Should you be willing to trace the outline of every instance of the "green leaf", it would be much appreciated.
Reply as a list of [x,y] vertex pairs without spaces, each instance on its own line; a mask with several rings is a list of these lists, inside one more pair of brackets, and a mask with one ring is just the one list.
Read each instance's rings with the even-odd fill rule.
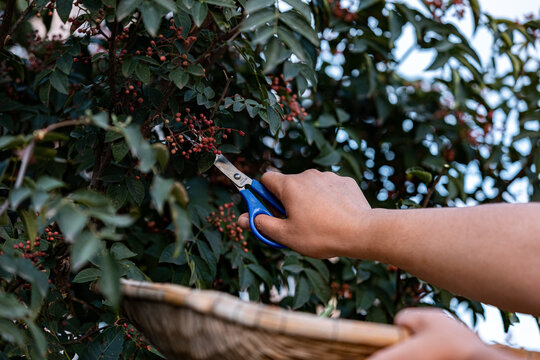
[[305,62],[311,62],[307,54],[304,49],[304,47],[302,44],[295,36],[291,31],[282,27],[278,27],[277,33],[279,38],[289,47],[298,58]]
[[154,165],[156,160],[154,150],[150,144],[143,138],[138,126],[136,125],[132,125],[127,127],[123,130],[126,139],[130,147],[131,151],[133,155],[140,159],[140,162],[138,166],[141,171],[145,173],[149,171]]
[[68,203],[60,208],[59,212],[56,216],[56,219],[64,235],[68,241],[73,241],[75,238],[85,226],[88,219],[87,215],[77,207],[70,203]]
[[369,309],[371,308],[376,297],[375,293],[369,289],[362,287],[363,288],[359,288],[356,292],[356,298],[355,302],[356,310],[357,312],[370,310]]
[[56,0],[56,7],[55,5],[58,14],[61,20],[65,23],[68,21],[70,13],[72,8],[73,2],[72,0]]
[[240,289],[244,290],[250,286],[255,282],[255,278],[253,274],[248,268],[247,266],[241,265],[239,267],[239,283]]
[[67,75],[69,75],[70,72],[73,64],[73,58],[69,53],[65,53],[57,59],[56,64],[57,68]]
[[303,36],[308,40],[315,46],[319,46],[319,40],[317,32],[301,17],[294,12],[288,11],[280,15],[281,20],[286,24],[292,29],[298,33]]
[[328,282],[330,278],[330,274],[328,269],[324,262],[321,260],[308,257],[304,257],[305,261],[309,263],[323,276],[324,280]]
[[325,113],[321,115],[320,115],[315,124],[317,127],[321,128],[325,128],[333,126],[337,124],[335,117],[330,114],[326,113]]
[[99,283],[99,289],[105,296],[115,310],[118,309],[121,295],[120,290],[120,278],[118,265],[114,257],[107,251],[101,258],[101,271],[102,269],[101,277]]
[[184,244],[192,235],[192,224],[190,216],[188,212],[182,207],[176,203],[172,202],[169,202],[169,206],[171,210],[172,219],[175,231],[176,237],[176,241],[181,244]]
[[176,202],[182,206],[185,207],[189,202],[189,197],[186,189],[183,184],[179,182],[175,182],[173,185],[171,190],[171,194]]
[[205,0],[204,2],[208,4],[219,6],[227,8],[236,9],[237,6],[235,1],[233,0]]
[[337,164],[341,159],[341,154],[340,156],[339,152],[332,148],[330,144],[325,144],[318,157],[313,160],[314,163],[324,166],[329,166]]
[[199,251],[199,253],[201,257],[207,264],[212,278],[214,278],[216,274],[216,268],[218,260],[218,259],[214,253],[206,243],[202,241],[197,241],[197,247]]
[[58,188],[65,187],[65,183],[55,178],[50,177],[46,175],[43,175],[37,180],[36,185],[36,189],[41,190],[47,192]]
[[97,337],[85,347],[80,359],[83,360],[118,360],[122,352],[124,344],[124,333],[119,326],[117,326],[105,330],[104,332]]
[[29,316],[30,316],[30,312],[26,305],[20,302],[16,296],[10,293],[6,293],[2,290],[0,290],[0,318],[11,320],[15,320]]
[[163,206],[169,194],[174,182],[172,179],[166,179],[162,178],[158,175],[155,175],[149,192],[158,213],[161,214],[163,213]]
[[37,225],[38,227],[36,213],[32,211],[20,211],[20,213],[25,229],[26,234],[28,239],[31,241],[36,238],[37,232]]
[[19,187],[21,188],[16,188],[11,191],[9,195],[11,206],[15,209],[25,200],[32,194],[32,190],[26,187]]
[[201,174],[209,170],[213,165],[216,158],[216,157],[212,152],[207,152],[202,154],[199,158],[197,165],[198,165],[198,170]]
[[111,250],[110,250],[112,255],[118,260],[120,260],[127,259],[132,257],[137,256],[137,254],[130,250],[127,246],[122,243],[117,243],[112,244]]
[[51,86],[59,92],[63,94],[68,94],[69,80],[67,75],[60,71],[55,71],[50,75],[49,79]]
[[265,9],[249,15],[243,22],[241,26],[240,30],[244,32],[253,30],[259,28],[265,24],[273,21],[276,19],[276,15],[275,10],[268,9]]
[[141,4],[142,4],[143,0],[121,0],[118,6],[116,12],[116,17],[117,15],[119,21],[123,19],[127,16],[133,13],[137,7]]
[[[161,16],[156,6],[150,2],[145,2],[138,7],[142,15],[143,22],[148,33],[153,37],[157,36],[157,34],[161,21]],[[145,80],[140,79],[145,83]]]
[[81,270],[77,275],[76,275],[72,281],[72,282],[76,283],[80,283],[91,282],[96,280],[101,276],[101,272],[99,269],[95,268],[89,268]]
[[130,57],[129,58],[125,58],[122,64],[121,70],[124,77],[129,78],[135,71],[137,65],[137,61],[134,58]]
[[158,142],[152,144],[152,147],[155,152],[155,155],[158,162],[162,170],[165,170],[168,164],[169,159],[170,155],[169,150],[166,146]]
[[86,231],[83,232],[76,238],[74,243],[71,248],[71,266],[73,271],[77,271],[96,255],[98,251],[102,248],[103,244],[99,239],[90,232]]
[[292,7],[302,15],[309,25],[310,22],[311,24],[311,10],[309,5],[301,0],[283,0]]
[[249,264],[247,267],[254,273],[258,276],[270,287],[273,285],[272,277],[270,275],[266,269],[265,269],[261,266],[257,264]]
[[177,7],[173,0],[155,0],[156,4],[157,3],[164,8],[169,12],[173,12],[177,10]]
[[194,65],[189,65],[186,70],[189,74],[199,77],[203,75],[204,73],[204,69],[201,64],[196,64]]
[[248,0],[245,5],[244,7],[245,13],[250,14],[255,12],[259,10],[275,4],[277,2],[274,0]]
[[296,285],[295,292],[293,300],[293,309],[297,309],[303,306],[309,299],[311,294],[311,290],[307,280],[304,276],[300,276]]
[[124,180],[126,181],[127,188],[131,197],[135,203],[139,206],[141,205],[143,200],[144,200],[145,194],[145,189],[143,184],[141,180],[138,180],[132,177],[128,177]]
[[329,301],[331,295],[330,290],[328,284],[319,273],[312,269],[306,268],[304,271],[311,285],[314,290],[317,297],[321,302],[326,303]]
[[191,9],[191,13],[194,22],[197,27],[200,27],[204,21],[207,15],[208,11],[208,7],[206,3],[196,0],[193,4],[192,8]]
[[[1,319],[0,322],[0,335],[3,340],[18,345],[19,347],[23,347],[26,341],[25,337],[24,332],[14,325],[12,321]],[[6,310],[3,303],[2,307]],[[5,296],[5,294],[1,294],[1,296]]]
[[35,268],[33,264],[29,259],[25,258],[12,258],[6,255],[0,255],[0,268],[9,273],[15,276],[19,276],[29,282],[37,286],[40,293],[44,298],[48,291],[48,277],[46,273],[42,272]]
[[176,68],[176,69],[172,71],[169,75],[169,80],[173,81],[176,86],[180,89],[184,88],[187,83],[188,83],[189,79],[189,74],[181,68]]
[[145,84],[149,83],[151,76],[150,70],[147,64],[142,62],[138,62],[135,68],[135,72],[138,78]]
[[281,127],[281,117],[279,113],[272,107],[274,106],[267,105],[267,115],[266,120],[264,117],[263,120],[266,121],[270,126],[270,130],[272,134],[276,134],[277,132]]
[[28,328],[29,329],[33,339],[33,350],[35,351],[34,355],[44,359],[46,358],[47,350],[47,343],[44,335],[42,331],[33,321],[29,320],[25,320],[25,323]]
[[127,189],[127,185],[125,186],[122,184],[112,184],[108,186],[107,191],[107,196],[110,198],[115,209],[119,209],[120,208],[126,203],[129,193]]
[[176,243],[168,245],[162,252],[159,259],[159,263],[170,263],[178,265],[183,265],[187,263],[187,258],[185,253],[180,245]]
[[121,141],[123,142],[116,143],[112,145],[112,151],[113,157],[116,162],[120,162],[129,152],[130,151],[129,147],[125,141]]
[[480,7],[478,1],[479,0],[470,0],[469,3],[473,14],[474,22],[474,30],[476,31],[477,27],[478,28],[480,17]]
[[419,167],[413,167],[406,170],[406,174],[412,177],[415,177],[426,184],[427,184],[431,183],[432,179],[432,174]]

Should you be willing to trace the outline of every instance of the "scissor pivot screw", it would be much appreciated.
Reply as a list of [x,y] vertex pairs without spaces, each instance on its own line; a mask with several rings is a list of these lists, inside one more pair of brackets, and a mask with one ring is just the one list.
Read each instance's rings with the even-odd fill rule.
[[237,173],[235,175],[234,173],[234,177],[237,181],[238,180],[241,178],[241,175]]

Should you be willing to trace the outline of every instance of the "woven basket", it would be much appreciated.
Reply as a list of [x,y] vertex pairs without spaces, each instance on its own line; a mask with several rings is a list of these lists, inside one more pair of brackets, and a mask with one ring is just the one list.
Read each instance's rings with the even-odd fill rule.
[[[216,291],[196,290],[176,285],[122,280],[123,302],[123,310],[128,319],[134,324],[167,359],[330,359],[364,359],[378,350],[404,340],[408,335],[404,329],[395,326],[340,319],[320,318],[312,314],[289,311],[276,307],[242,301],[234,296]],[[540,353],[530,352],[499,346],[525,359],[540,359]]]

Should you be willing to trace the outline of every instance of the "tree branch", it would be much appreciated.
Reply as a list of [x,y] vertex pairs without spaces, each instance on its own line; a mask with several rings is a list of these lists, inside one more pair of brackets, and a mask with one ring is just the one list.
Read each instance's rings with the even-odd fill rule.
[[26,17],[34,7],[35,5],[35,0],[33,0],[28,6],[21,14],[19,17],[11,27],[9,31],[9,34],[13,34],[16,29],[19,25]]
[[422,208],[426,208],[430,199],[434,192],[436,186],[444,175],[447,173],[450,168],[449,164],[444,164],[443,168],[429,189],[427,194],[422,204]]
[[232,79],[228,77],[226,72],[224,71],[223,70],[226,79],[226,83],[223,91],[220,98],[219,99],[216,103],[212,110],[212,111],[209,117],[210,120],[213,120],[214,116],[220,105],[223,101],[225,97],[229,87],[231,80]]
[[16,0],[7,0],[2,23],[0,27],[0,51],[4,47],[6,43],[9,38],[9,31],[11,22],[15,8]]

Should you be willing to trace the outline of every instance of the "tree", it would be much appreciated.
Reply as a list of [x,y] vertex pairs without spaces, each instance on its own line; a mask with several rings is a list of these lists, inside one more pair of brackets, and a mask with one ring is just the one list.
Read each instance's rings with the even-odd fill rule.
[[[315,167],[355,178],[374,207],[452,206],[465,202],[484,203],[512,200],[511,184],[527,180],[530,199],[540,200],[540,156],[538,124],[538,59],[532,51],[540,33],[539,22],[531,19],[521,23],[491,17],[480,10],[476,1],[425,1],[425,8],[417,10],[403,3],[374,0],[345,5],[336,0],[313,1],[219,0],[127,0],[27,1],[3,0],[0,30],[0,122],[1,182],[0,329],[3,355],[13,358],[88,358],[106,351],[108,358],[159,358],[118,313],[120,277],[175,283],[237,294],[244,290],[251,299],[313,313],[320,307],[337,307],[343,317],[389,323],[400,308],[430,303],[449,309],[453,299],[468,304],[476,316],[483,316],[481,304],[441,290],[386,264],[344,258],[321,261],[294,252],[269,248],[236,226],[236,217],[245,208],[231,183],[211,167],[215,154],[222,152],[247,174],[256,177],[270,166],[291,174]],[[430,83],[403,79],[395,70],[399,63],[392,51],[405,25],[413,27],[418,48],[434,50],[437,54],[429,70],[438,71]],[[493,37],[493,59],[508,58],[511,71],[502,73],[494,61],[486,67],[450,18],[467,12],[472,12],[476,27],[488,30]],[[54,15],[66,23],[65,36],[47,36],[34,28],[50,28]],[[471,189],[464,185],[468,166],[477,168],[479,181]],[[520,131],[510,135],[505,124],[517,114]],[[276,300],[271,289],[284,289],[287,296]],[[501,312],[507,328],[513,315]],[[96,282],[104,296],[90,289]]]

